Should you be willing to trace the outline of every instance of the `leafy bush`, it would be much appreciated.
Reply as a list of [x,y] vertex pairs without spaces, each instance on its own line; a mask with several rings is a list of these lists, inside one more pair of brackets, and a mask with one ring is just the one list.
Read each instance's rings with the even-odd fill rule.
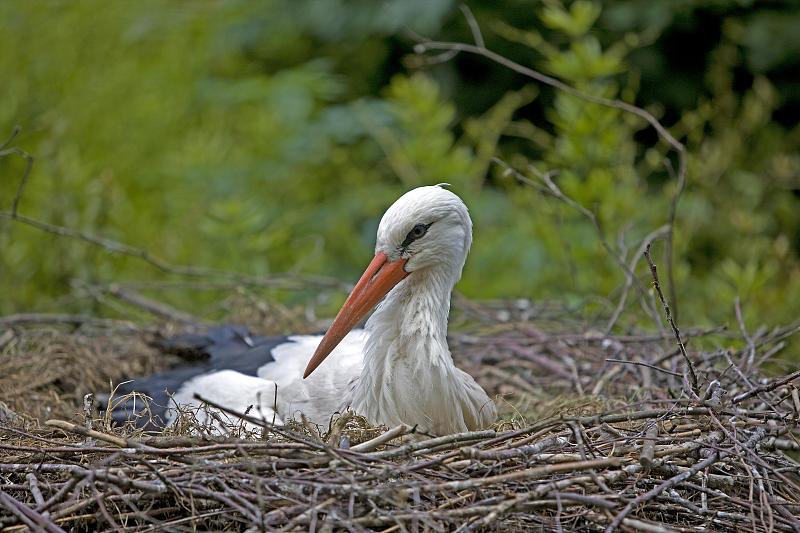
[[[304,2],[161,4],[159,10],[135,3],[49,3],[7,2],[0,4],[0,71],[12,74],[0,88],[0,132],[25,127],[18,143],[38,159],[21,210],[30,216],[117,239],[147,249],[171,262],[263,275],[289,271],[354,279],[371,254],[375,228],[382,210],[408,187],[447,181],[468,202],[475,221],[475,245],[460,290],[469,296],[557,298],[604,315],[611,314],[626,278],[584,215],[538,188],[519,183],[517,172],[538,183],[542,172],[557,171],[554,181],[566,195],[594,213],[614,253],[630,261],[644,236],[666,222],[676,184],[663,160],[674,158],[636,116],[529,83],[517,84],[489,108],[465,117],[446,65],[398,74],[397,40],[406,26],[431,35],[456,14],[450,1],[373,3]],[[744,95],[732,88],[742,43],[756,39],[732,19],[726,25],[705,80],[710,96],[681,114],[671,130],[688,148],[689,172],[676,226],[674,271],[682,315],[694,322],[728,320],[735,297],[741,297],[749,323],[792,319],[800,310],[800,207],[793,193],[800,167],[797,130],[789,134],[771,119],[780,99],[768,78],[757,75]],[[592,95],[636,102],[641,80],[629,59],[647,48],[663,27],[609,35],[596,28],[620,17],[620,2],[608,7],[614,18],[604,19],[599,4],[581,0],[565,4],[550,0],[535,7],[535,20],[520,29],[482,5],[482,26],[515,47],[514,56]],[[86,298],[54,300],[87,283],[165,278],[143,263],[3,221],[0,227],[0,311],[61,308],[86,309]],[[19,160],[0,159],[0,208],[7,209],[23,166]],[[173,302],[188,308],[216,297],[185,290]],[[650,276],[640,263],[637,272],[644,288]],[[651,105],[651,112],[664,117],[664,109]],[[545,109],[543,117],[527,110]]]

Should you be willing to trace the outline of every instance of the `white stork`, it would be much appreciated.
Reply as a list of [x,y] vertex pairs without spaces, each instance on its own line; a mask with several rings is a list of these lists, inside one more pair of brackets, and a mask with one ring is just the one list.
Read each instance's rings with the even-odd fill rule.
[[[438,185],[413,189],[399,198],[385,213],[378,228],[374,257],[324,336],[294,336],[270,349],[270,361],[255,367],[254,375],[228,369],[216,369],[176,384],[174,377],[152,382],[173,389],[177,404],[197,404],[196,395],[239,412],[258,403],[267,420],[279,423],[302,412],[310,421],[327,427],[332,413],[349,408],[373,422],[391,427],[401,424],[416,425],[422,432],[439,435],[484,428],[496,421],[496,405],[470,375],[455,366],[446,339],[451,292],[461,273],[472,239],[472,224],[466,207],[458,196]],[[378,304],[363,330],[352,329]],[[141,389],[134,381],[132,388]]]

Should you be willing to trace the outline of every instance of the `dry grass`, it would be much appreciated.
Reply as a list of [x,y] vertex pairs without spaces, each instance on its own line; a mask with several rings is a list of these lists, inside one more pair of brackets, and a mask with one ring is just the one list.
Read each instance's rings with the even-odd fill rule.
[[51,327],[20,329],[0,351],[0,400],[6,402],[11,409],[41,421],[54,417],[74,417],[86,392],[108,392],[112,381],[117,383],[132,376],[144,375],[166,368],[176,361],[170,356],[166,356],[149,347],[146,340],[153,335],[148,332],[88,331],[71,332]]

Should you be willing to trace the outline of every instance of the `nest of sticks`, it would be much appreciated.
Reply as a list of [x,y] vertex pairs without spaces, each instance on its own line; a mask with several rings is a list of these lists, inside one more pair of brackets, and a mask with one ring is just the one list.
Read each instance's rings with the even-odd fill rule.
[[[380,428],[349,412],[336,415],[328,428],[314,428],[301,420],[279,428],[247,413],[226,413],[232,422],[224,436],[210,434],[187,422],[167,433],[145,434],[131,426],[117,427],[89,410],[83,415],[78,401],[70,404],[73,415],[40,423],[24,413],[13,397],[0,395],[11,407],[0,413],[0,531],[76,531],[295,530],[406,531],[556,530],[565,531],[797,531],[800,527],[800,475],[798,429],[800,398],[795,384],[800,372],[786,373],[776,356],[800,325],[735,335],[722,329],[612,336],[574,324],[564,331],[565,320],[549,323],[530,303],[473,305],[462,304],[459,332],[450,337],[455,359],[495,395],[505,416],[495,427],[482,431],[436,437],[417,435],[411,427]],[[15,328],[18,339],[0,348],[0,364],[32,356],[30,337],[43,334],[37,329]],[[45,335],[51,346],[57,336],[91,343],[113,332],[81,328]],[[145,346],[150,330],[130,335],[135,346]],[[143,361],[151,361],[153,354],[141,348]]]

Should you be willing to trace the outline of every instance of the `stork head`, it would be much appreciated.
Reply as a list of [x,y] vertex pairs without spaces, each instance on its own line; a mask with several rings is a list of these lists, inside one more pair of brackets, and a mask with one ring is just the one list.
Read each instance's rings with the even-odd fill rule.
[[408,274],[432,268],[440,268],[455,272],[455,282],[459,277],[472,240],[472,225],[466,206],[459,197],[441,186],[427,186],[414,189],[401,196],[386,212],[382,218],[377,232],[376,255],[385,254],[388,263],[403,261],[403,268]]
[[472,224],[466,207],[459,197],[438,185],[416,188],[404,194],[388,209],[382,218],[378,229],[375,256],[350,294],[309,362],[304,374],[304,378],[311,374],[333,350],[350,330],[395,286],[408,276],[414,276],[434,269],[444,271],[454,283],[460,276],[472,239]]

